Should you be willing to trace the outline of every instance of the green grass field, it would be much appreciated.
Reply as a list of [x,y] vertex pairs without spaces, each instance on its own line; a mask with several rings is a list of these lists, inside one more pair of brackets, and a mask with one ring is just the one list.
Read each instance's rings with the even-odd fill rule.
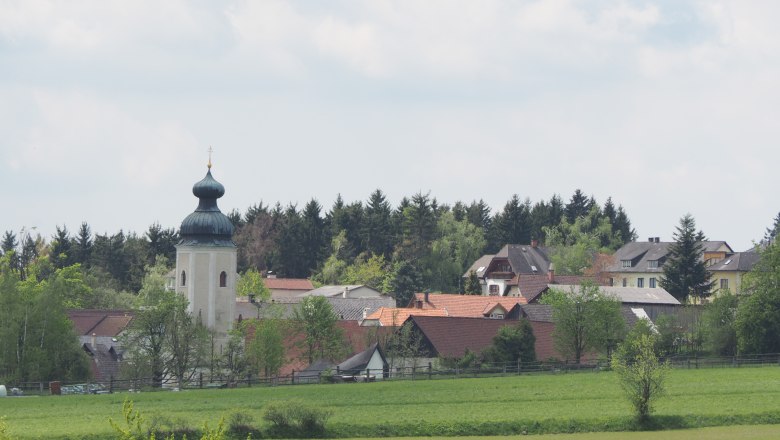
[[[532,433],[631,430],[631,412],[612,372],[550,375],[533,375],[492,378],[303,386],[225,390],[194,390],[179,392],[149,392],[133,394],[49,396],[0,399],[0,416],[5,416],[12,435],[21,438],[110,438],[113,432],[107,418],[121,419],[121,405],[129,397],[147,418],[162,418],[181,426],[200,428],[205,420],[213,426],[223,416],[237,410],[254,416],[254,425],[262,426],[261,414],[264,403],[277,399],[299,398],[334,411],[328,425],[330,434],[350,437],[492,434]],[[668,377],[668,393],[657,405],[656,416],[662,428],[695,427],[740,424],[780,424],[780,367],[757,368],[694,370],[673,370]]]

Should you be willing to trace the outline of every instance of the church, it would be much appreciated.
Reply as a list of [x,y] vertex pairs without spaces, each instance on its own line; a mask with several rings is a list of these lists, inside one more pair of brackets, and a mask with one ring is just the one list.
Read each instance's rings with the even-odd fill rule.
[[189,312],[215,333],[218,352],[226,343],[235,318],[236,298],[237,248],[232,239],[234,227],[228,217],[219,210],[217,200],[225,194],[225,187],[213,178],[211,171],[211,163],[209,159],[207,175],[201,180],[194,184],[192,192],[199,200],[197,208],[182,221],[180,229],[180,241],[176,247],[176,292],[186,298],[189,303]]

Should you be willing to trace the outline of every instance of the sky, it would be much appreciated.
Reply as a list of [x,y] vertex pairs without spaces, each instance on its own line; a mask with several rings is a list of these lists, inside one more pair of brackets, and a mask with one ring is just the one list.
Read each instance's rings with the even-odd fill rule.
[[610,197],[625,208],[641,241],[655,235],[670,241],[680,218],[689,212],[709,239],[727,241],[736,252],[748,249],[780,211],[780,148],[780,1],[630,1],[626,0],[464,1],[451,0],[367,1],[74,1],[0,0],[0,157],[1,231],[33,230],[49,239],[59,224],[74,232],[86,220],[95,232],[144,231],[153,223],[175,228],[198,205],[190,187],[205,175],[209,146],[213,146],[213,176],[227,187],[219,206],[225,212],[259,203],[302,206],[314,197],[328,210],[339,193],[347,201],[366,200],[375,189],[382,189],[394,206],[405,196],[428,192],[442,204],[483,199],[497,212],[515,193],[534,202],[559,194],[566,202],[577,187],[601,203]]

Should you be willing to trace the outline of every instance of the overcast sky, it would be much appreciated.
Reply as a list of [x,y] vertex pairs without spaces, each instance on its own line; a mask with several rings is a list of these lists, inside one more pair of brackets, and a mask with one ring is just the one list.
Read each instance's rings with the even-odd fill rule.
[[35,227],[48,239],[59,224],[75,232],[84,220],[97,232],[144,231],[154,222],[174,228],[197,204],[190,187],[205,175],[208,145],[214,145],[213,176],[227,187],[220,203],[223,212],[260,202],[303,203],[314,197],[328,210],[339,192],[346,201],[365,200],[376,187],[385,191],[394,207],[402,197],[428,191],[443,204],[482,198],[497,211],[515,193],[534,202],[559,193],[566,202],[577,187],[602,203],[609,196],[624,206],[641,240],[653,235],[669,241],[680,217],[689,212],[710,239],[727,241],[736,251],[744,250],[761,237],[779,211],[780,1],[702,1],[419,1],[83,1],[58,2],[1,0],[0,5],[0,185],[3,203],[0,231]]

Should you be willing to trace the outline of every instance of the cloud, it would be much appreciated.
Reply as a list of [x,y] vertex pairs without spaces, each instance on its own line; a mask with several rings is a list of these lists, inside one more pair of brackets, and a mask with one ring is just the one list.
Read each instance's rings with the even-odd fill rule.
[[113,174],[116,169],[122,169],[126,179],[144,187],[155,187],[166,181],[170,166],[185,157],[190,156],[193,150],[199,147],[194,137],[175,120],[144,121],[115,104],[93,95],[76,91],[58,92],[47,90],[31,90],[29,95],[32,105],[34,118],[30,120],[17,120],[16,126],[8,128],[16,142],[3,153],[10,168],[27,173],[42,173],[51,176],[67,176],[76,174],[101,175],[110,174],[113,181],[119,177]]

